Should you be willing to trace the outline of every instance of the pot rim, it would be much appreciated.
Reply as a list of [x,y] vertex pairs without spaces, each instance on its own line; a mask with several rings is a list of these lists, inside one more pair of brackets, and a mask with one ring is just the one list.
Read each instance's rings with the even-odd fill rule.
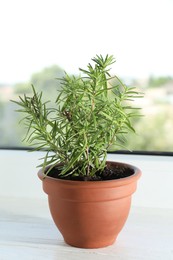
[[45,176],[43,173],[43,168],[41,168],[38,172],[38,176],[43,182],[47,181],[52,182],[58,182],[62,184],[69,184],[72,186],[81,186],[85,187],[99,185],[100,187],[103,185],[108,184],[108,186],[121,186],[136,181],[140,178],[142,173],[140,169],[137,167],[133,165],[122,162],[110,161],[105,161],[108,163],[125,166],[133,170],[134,170],[134,174],[130,175],[131,176],[121,178],[119,179],[108,180],[94,181],[88,181],[70,180],[54,178],[49,176]]

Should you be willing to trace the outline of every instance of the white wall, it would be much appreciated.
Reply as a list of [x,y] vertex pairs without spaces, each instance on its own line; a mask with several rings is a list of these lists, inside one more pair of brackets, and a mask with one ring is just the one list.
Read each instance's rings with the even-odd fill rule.
[[[124,162],[135,165],[141,169],[143,173],[141,178],[138,182],[138,187],[136,192],[133,196],[132,205],[137,206],[164,208],[173,208],[173,157],[155,156],[127,155],[109,154],[107,159],[111,160]],[[46,195],[42,192],[41,181],[38,179],[37,174],[38,169],[35,167],[40,163],[38,159],[44,156],[44,152],[33,152],[10,150],[0,150],[0,197],[15,197],[38,198],[46,198]]]

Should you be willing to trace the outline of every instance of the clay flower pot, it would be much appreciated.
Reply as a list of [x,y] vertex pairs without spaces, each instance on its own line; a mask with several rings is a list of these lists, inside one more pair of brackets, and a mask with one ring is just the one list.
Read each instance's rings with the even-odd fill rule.
[[43,173],[41,169],[37,174],[42,181],[43,185],[43,189],[48,195],[49,207],[54,221],[62,235],[66,243],[73,246],[81,248],[96,248],[105,247],[113,244],[124,225],[129,213],[131,202],[131,195],[135,192],[138,180],[142,172],[137,168],[133,166],[121,163],[109,162],[112,165],[126,166],[133,170],[134,174],[129,177],[115,180],[101,181],[73,181],[51,178],[53,177],[47,177],[43,180]]

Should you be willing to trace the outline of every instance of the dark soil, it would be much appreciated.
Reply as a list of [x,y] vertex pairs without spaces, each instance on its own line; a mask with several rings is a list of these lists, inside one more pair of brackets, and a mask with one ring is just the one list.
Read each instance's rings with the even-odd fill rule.
[[111,168],[111,165],[107,165],[104,170],[105,171],[98,171],[95,176],[76,176],[70,175],[65,177],[60,175],[61,171],[57,169],[59,168],[53,168],[48,174],[48,176],[59,179],[73,180],[84,181],[101,181],[118,179],[128,177],[134,174],[134,170],[128,167],[120,165],[112,166]]

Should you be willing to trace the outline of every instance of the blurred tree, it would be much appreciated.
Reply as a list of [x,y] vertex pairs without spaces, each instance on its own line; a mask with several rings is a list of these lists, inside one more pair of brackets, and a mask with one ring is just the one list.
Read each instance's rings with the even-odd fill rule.
[[45,68],[41,72],[35,73],[31,76],[31,80],[30,81],[38,90],[49,91],[51,87],[52,88],[57,88],[57,81],[54,79],[59,78],[60,78],[64,75],[64,71],[58,66],[57,65],[53,65],[53,66]]
[[52,97],[56,96],[57,89],[61,88],[60,87],[60,82],[55,78],[60,78],[64,75],[64,71],[58,66],[56,65],[52,65],[54,66],[48,67],[39,72],[33,74],[30,79],[29,82],[25,83],[20,83],[15,85],[14,88],[14,93],[17,94],[22,94],[27,93],[27,94],[31,92],[31,85],[34,85],[36,89],[36,90],[45,92],[44,93],[44,96],[46,96],[46,99],[50,97],[52,100]]
[[16,85],[15,83],[14,89],[14,93],[18,95],[23,94],[27,94],[31,93],[31,88],[30,88],[28,83],[17,83]]
[[[135,125],[134,126],[136,130],[137,135],[131,133],[128,137],[128,141],[126,145],[127,145],[129,149],[133,150],[154,151],[168,151],[172,152],[173,150],[173,145],[172,130],[173,124],[172,120],[173,116],[173,112],[170,105],[159,110],[159,113],[153,115],[153,114],[145,116],[137,121]],[[165,114],[166,116],[166,121],[165,118]]]
[[155,77],[151,76],[149,79],[148,83],[148,87],[161,87],[165,84],[171,81],[172,79],[173,81],[173,78],[169,76],[165,77]]

